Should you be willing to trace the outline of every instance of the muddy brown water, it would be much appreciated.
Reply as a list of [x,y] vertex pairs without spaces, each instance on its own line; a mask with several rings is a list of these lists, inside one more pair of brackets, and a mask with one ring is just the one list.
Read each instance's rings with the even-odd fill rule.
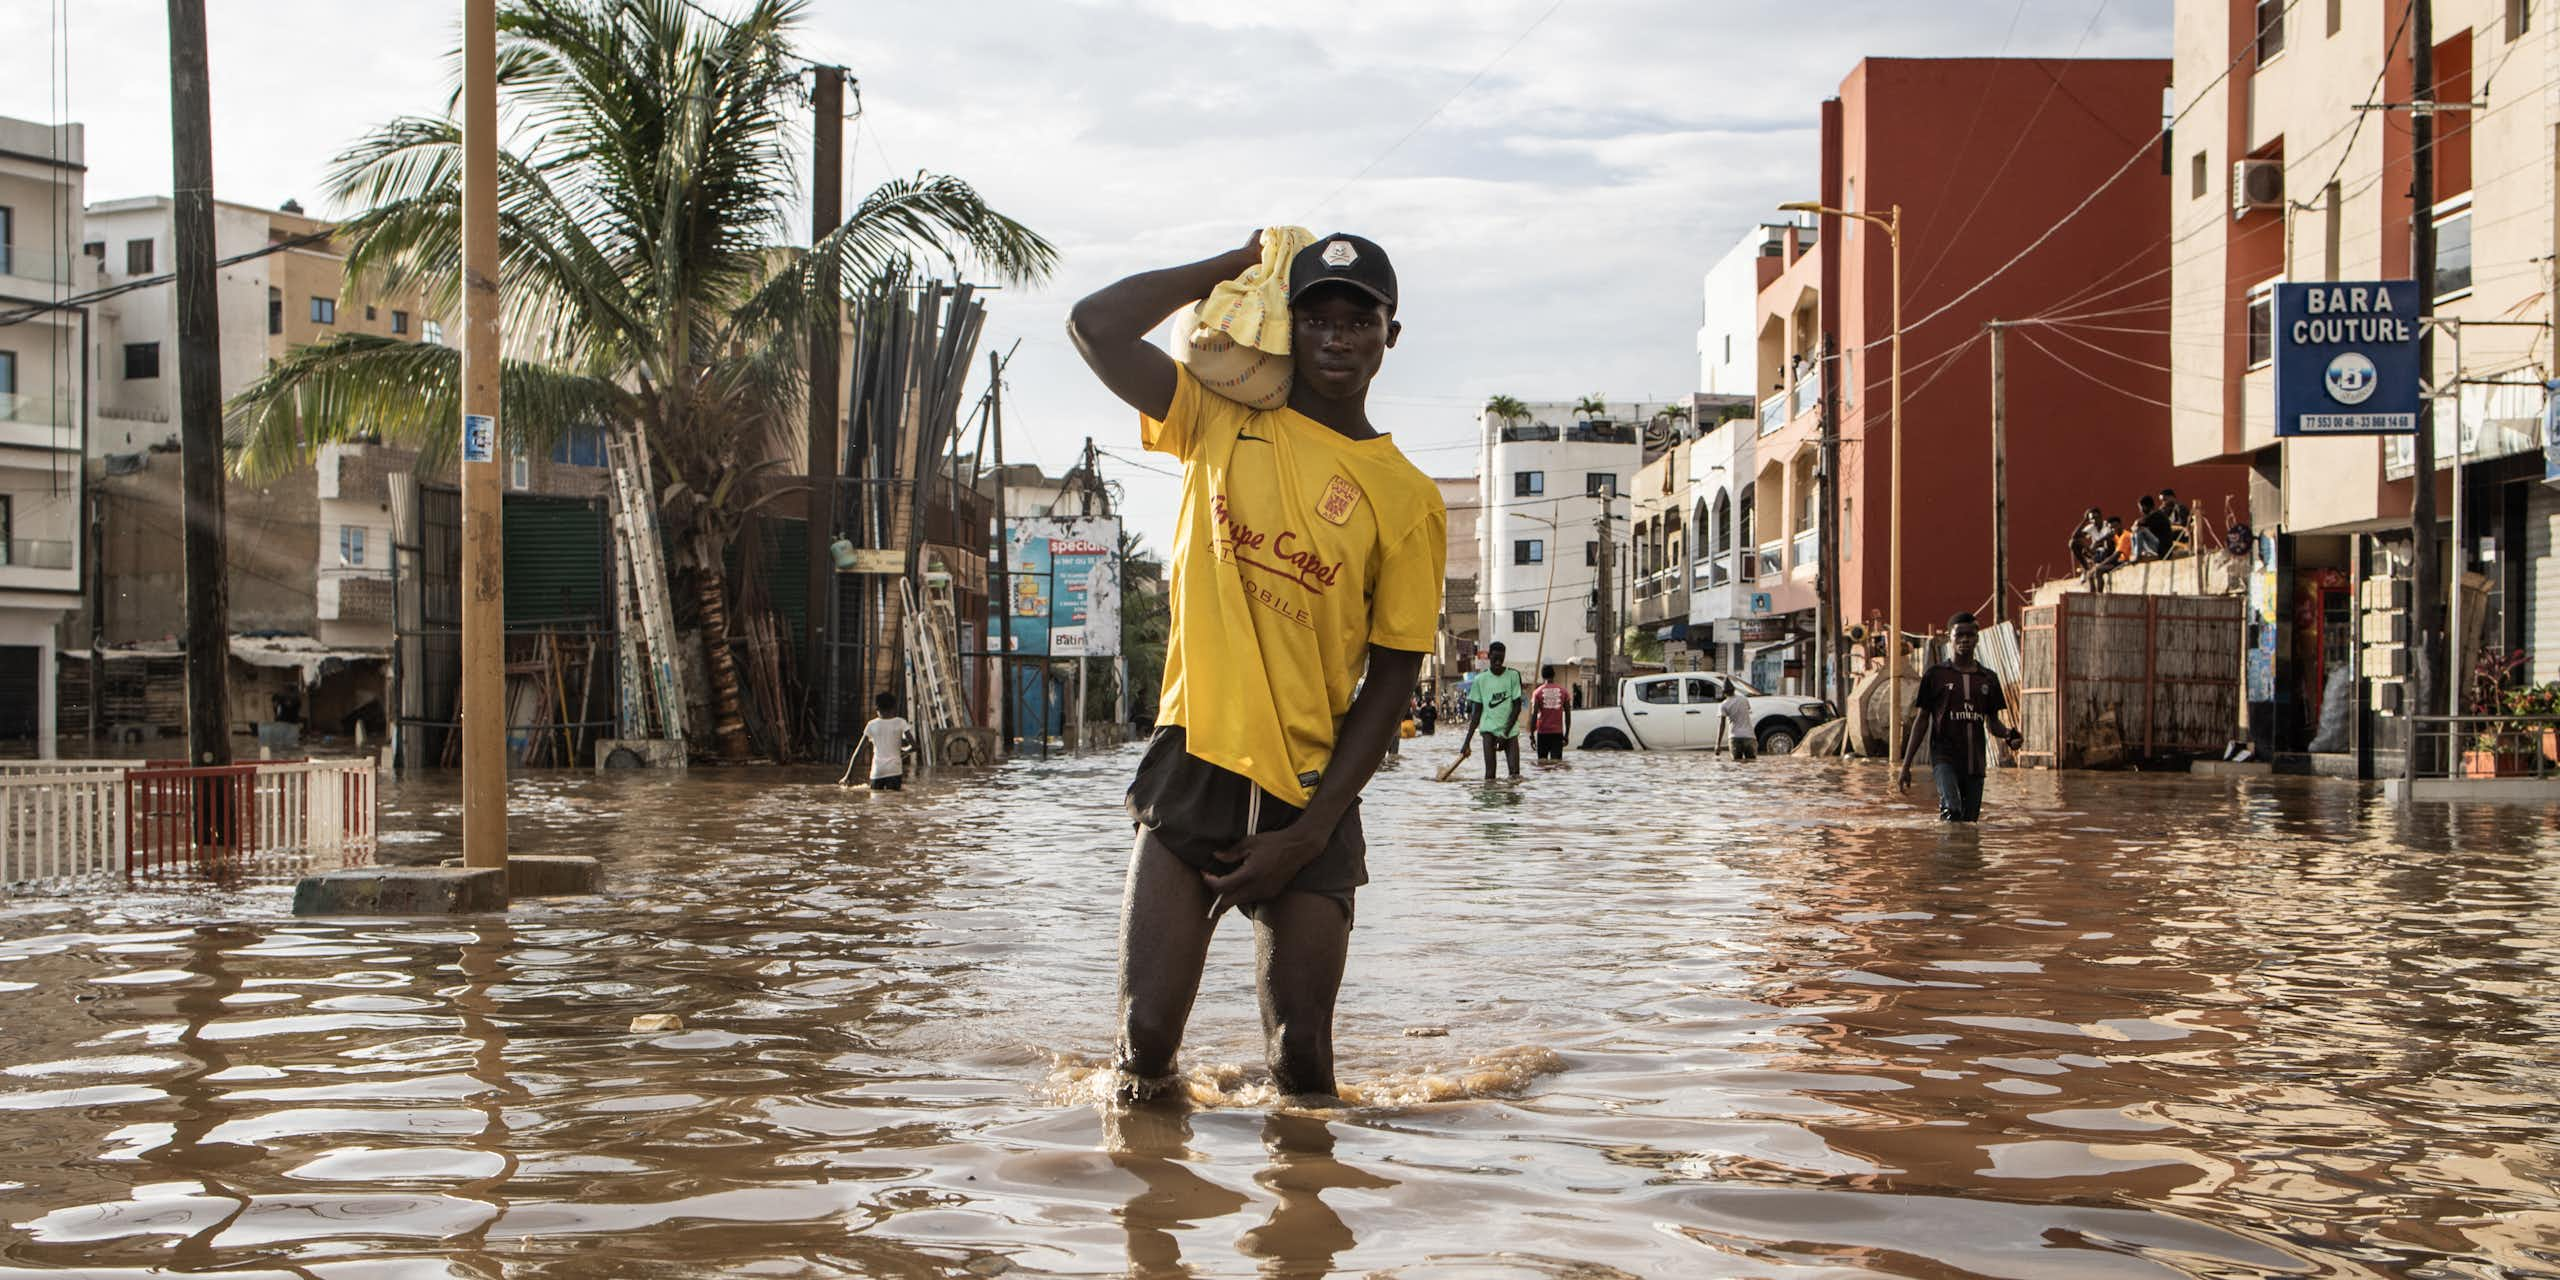
[[[0,1273],[358,1277],[1201,1275],[1456,1277],[2511,1277],[2560,1273],[2560,1030],[2553,814],[2476,811],[2406,821],[2352,784],[2127,776],[1997,777],[1981,831],[1949,834],[1885,790],[1881,770],[1801,761],[1593,755],[1518,785],[1432,784],[1418,756],[1382,776],[1368,802],[1374,883],[1362,894],[1339,1030],[1347,1110],[1279,1109],[1261,1075],[1245,933],[1222,932],[1189,1042],[1189,1107],[1116,1116],[1095,1103],[1109,1040],[1112,938],[1127,831],[1116,804],[1133,751],[870,794],[807,772],[527,778],[514,787],[519,848],[596,853],[611,865],[611,893],[477,920],[292,920],[283,891],[0,901]],[[447,842],[458,816],[448,780],[393,786],[389,820],[415,854]],[[683,1031],[631,1034],[634,1014],[680,1013]]]

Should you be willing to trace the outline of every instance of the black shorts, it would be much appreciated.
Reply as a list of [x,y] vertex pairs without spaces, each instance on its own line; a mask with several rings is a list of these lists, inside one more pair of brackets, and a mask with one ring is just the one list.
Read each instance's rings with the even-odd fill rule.
[[[1187,754],[1186,731],[1180,726],[1159,726],[1126,793],[1126,808],[1134,824],[1154,836],[1155,841],[1192,868],[1221,874],[1234,868],[1216,855],[1232,849],[1247,833],[1247,820],[1257,788],[1248,778]],[[1366,883],[1365,840],[1356,798],[1317,857],[1302,867],[1289,884],[1288,891],[1312,892],[1335,898],[1349,912],[1354,890]],[[1258,831],[1285,829],[1302,811],[1266,793],[1260,793]]]
[[1542,732],[1536,734],[1536,757],[1542,760],[1563,760],[1566,735],[1560,732]]
[[895,791],[903,790],[903,774],[894,774],[883,776],[874,777],[869,780],[870,789]]

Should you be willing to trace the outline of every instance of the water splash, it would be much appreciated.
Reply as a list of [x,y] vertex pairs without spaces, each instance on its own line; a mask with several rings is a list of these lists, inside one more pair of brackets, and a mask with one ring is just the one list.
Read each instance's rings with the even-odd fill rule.
[[[1429,1104],[1522,1096],[1537,1078],[1561,1073],[1567,1067],[1562,1055],[1545,1046],[1527,1045],[1503,1048],[1455,1061],[1428,1061],[1365,1078],[1340,1081],[1338,1096],[1348,1107],[1367,1110],[1403,1108]],[[1219,1062],[1184,1065],[1176,1085],[1190,1105],[1205,1109],[1273,1109],[1290,1105],[1264,1067]],[[1052,1052],[1050,1070],[1035,1092],[1044,1100],[1063,1106],[1111,1104],[1121,1075],[1105,1058]]]

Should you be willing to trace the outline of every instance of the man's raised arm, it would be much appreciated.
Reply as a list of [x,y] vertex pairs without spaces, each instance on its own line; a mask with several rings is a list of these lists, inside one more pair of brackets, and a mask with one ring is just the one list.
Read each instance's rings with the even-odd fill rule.
[[1147,334],[1179,308],[1207,297],[1218,284],[1261,263],[1260,231],[1256,231],[1242,248],[1183,266],[1155,270],[1127,277],[1082,299],[1071,310],[1068,323],[1070,337],[1089,366],[1120,399],[1149,417],[1161,420],[1171,408],[1177,382],[1176,366],[1167,354],[1147,340]]

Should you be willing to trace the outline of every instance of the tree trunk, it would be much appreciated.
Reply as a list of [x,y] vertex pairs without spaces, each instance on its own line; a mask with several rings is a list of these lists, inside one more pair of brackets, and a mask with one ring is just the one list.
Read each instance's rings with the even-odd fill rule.
[[705,666],[709,681],[715,744],[721,759],[740,760],[749,757],[750,747],[743,722],[739,679],[730,645],[726,612],[727,583],[721,551],[710,538],[698,536],[695,541],[700,635],[704,646]]

